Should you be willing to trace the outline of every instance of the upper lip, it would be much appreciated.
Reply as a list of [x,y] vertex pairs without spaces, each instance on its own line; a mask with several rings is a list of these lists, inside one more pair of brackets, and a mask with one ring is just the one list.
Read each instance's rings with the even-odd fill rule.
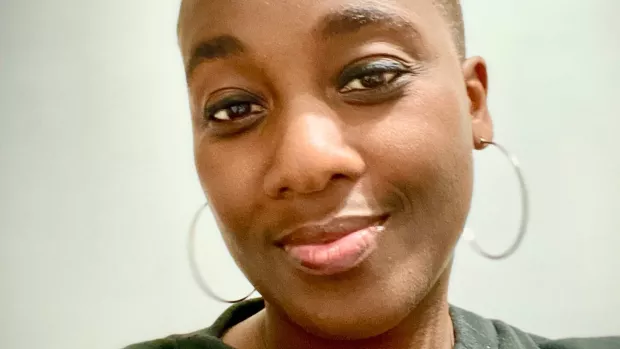
[[325,244],[338,240],[343,237],[357,231],[373,226],[381,225],[387,219],[387,215],[371,215],[367,216],[344,216],[334,217],[324,222],[304,225],[284,232],[281,237],[276,240],[277,246],[298,245]]

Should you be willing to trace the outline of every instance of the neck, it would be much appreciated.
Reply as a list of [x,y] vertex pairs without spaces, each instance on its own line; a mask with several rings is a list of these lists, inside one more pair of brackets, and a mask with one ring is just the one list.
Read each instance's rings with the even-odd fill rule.
[[351,349],[355,348],[380,349],[451,349],[454,345],[454,336],[447,298],[447,285],[450,272],[448,266],[432,289],[421,303],[396,327],[376,337],[366,339],[346,341],[325,339],[309,333],[289,320],[267,304],[261,320],[263,342],[265,348],[329,349]]

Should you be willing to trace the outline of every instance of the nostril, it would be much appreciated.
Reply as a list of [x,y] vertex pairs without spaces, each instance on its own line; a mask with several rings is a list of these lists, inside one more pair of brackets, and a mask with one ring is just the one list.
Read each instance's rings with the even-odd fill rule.
[[343,174],[338,174],[340,173],[336,174],[335,174],[331,176],[331,180],[347,179],[345,178],[347,177]]

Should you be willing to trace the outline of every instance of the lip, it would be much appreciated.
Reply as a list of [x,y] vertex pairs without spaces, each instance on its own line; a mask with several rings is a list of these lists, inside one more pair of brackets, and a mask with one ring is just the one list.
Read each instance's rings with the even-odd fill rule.
[[296,245],[323,244],[335,241],[353,232],[375,225],[383,223],[387,219],[387,215],[370,215],[368,216],[342,216],[333,218],[326,221],[313,224],[308,224],[295,229],[286,231],[282,236],[276,240],[276,244],[281,247],[287,245]]
[[384,230],[384,224],[387,219],[387,215],[375,215],[373,216],[344,216],[332,218],[324,223],[311,224],[286,232],[281,239],[276,240],[276,245],[283,250],[294,267],[304,272],[315,275],[331,275],[344,272],[354,268],[363,262],[376,249],[379,233]]

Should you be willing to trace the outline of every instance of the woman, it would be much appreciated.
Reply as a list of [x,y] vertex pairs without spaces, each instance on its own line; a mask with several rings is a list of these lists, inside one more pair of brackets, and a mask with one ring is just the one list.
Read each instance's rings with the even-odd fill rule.
[[493,139],[492,121],[487,108],[487,69],[481,57],[466,58],[460,7],[456,0],[282,0],[275,3],[261,0],[187,0],[182,4],[178,32],[187,75],[193,123],[196,166],[203,188],[230,252],[241,269],[264,299],[238,303],[222,315],[212,327],[197,332],[135,345],[130,348],[488,348],[620,348],[620,341],[612,339],[551,341],[524,333],[501,322],[489,321],[447,303],[447,289],[454,249],[465,224],[472,193],[472,149],[481,150]]

